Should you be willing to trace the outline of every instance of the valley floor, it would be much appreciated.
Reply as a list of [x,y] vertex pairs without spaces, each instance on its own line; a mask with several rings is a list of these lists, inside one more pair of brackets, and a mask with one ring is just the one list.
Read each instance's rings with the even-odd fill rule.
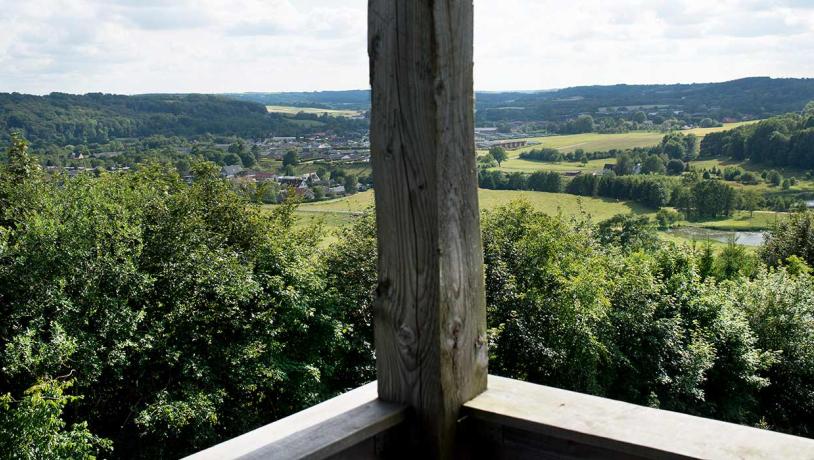
[[[633,202],[624,202],[612,199],[584,197],[561,193],[491,190],[479,189],[479,198],[481,209],[490,210],[518,200],[528,201],[537,209],[549,214],[561,214],[567,217],[588,217],[594,222],[600,222],[618,214],[630,214],[655,216],[655,210]],[[730,236],[739,236],[742,244],[755,246],[753,233],[769,229],[784,213],[757,211],[752,214],[745,212],[736,212],[732,217],[698,222],[683,222],[679,225],[685,230],[658,233],[663,239],[683,243],[704,242],[709,241],[716,247],[723,247]],[[371,190],[350,196],[326,201],[301,204],[296,212],[302,224],[321,222],[328,230],[339,228],[352,222],[355,217],[367,211],[372,211],[374,206],[374,196]],[[733,232],[750,232],[737,235]]]

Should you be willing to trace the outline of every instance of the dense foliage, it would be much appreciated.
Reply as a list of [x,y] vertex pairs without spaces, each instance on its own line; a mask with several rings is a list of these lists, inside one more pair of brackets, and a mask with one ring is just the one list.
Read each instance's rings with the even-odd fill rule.
[[[766,266],[734,243],[716,256],[710,247],[694,248],[659,242],[647,217],[618,216],[597,226],[582,218],[571,220],[538,212],[523,202],[484,213],[483,230],[490,346],[490,373],[666,409],[810,436],[814,435],[814,284],[808,266],[800,260],[785,266]],[[372,336],[368,314],[375,285],[375,228],[369,215],[344,232],[342,248],[353,269],[350,273],[366,345]],[[357,282],[368,282],[364,289]]]
[[[365,350],[347,344],[348,331],[332,307],[344,306],[328,288],[317,251],[318,231],[295,229],[291,206],[282,206],[268,216],[244,202],[218,174],[214,166],[195,165],[195,183],[186,185],[175,172],[148,165],[134,173],[49,179],[26,153],[25,143],[16,138],[9,164],[0,173],[0,314],[4,319],[0,327],[0,427],[14,423],[20,433],[1,432],[0,449],[17,449],[21,458],[81,457],[105,444],[94,436],[112,440],[115,457],[175,458],[303,408],[350,386],[347,375],[363,378],[349,362]],[[61,422],[60,411],[66,403],[71,415]],[[66,446],[75,446],[75,454],[61,455]],[[56,395],[44,406],[41,394]]]
[[[121,458],[175,458],[244,432],[374,378],[372,307],[376,281],[376,243],[373,216],[360,217],[326,247],[320,247],[321,229],[297,224],[291,203],[266,212],[248,203],[220,178],[210,163],[193,164],[195,181],[188,185],[172,170],[148,164],[131,173],[46,177],[22,140],[16,137],[0,172],[0,400],[0,456],[24,458],[88,458],[99,454]],[[483,232],[490,339],[490,369],[493,373],[653,406],[811,436],[814,422],[814,284],[810,272],[810,215],[776,228],[760,260],[734,244],[716,256],[709,248],[696,249],[658,241],[648,218],[619,216],[602,223],[544,215],[527,204],[518,203],[483,214]]]

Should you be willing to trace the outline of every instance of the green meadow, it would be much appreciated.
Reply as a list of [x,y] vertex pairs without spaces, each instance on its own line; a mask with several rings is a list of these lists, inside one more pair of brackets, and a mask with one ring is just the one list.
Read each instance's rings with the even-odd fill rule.
[[[614,149],[627,149],[653,146],[660,143],[666,133],[654,131],[635,131],[630,133],[612,134],[591,133],[530,138],[525,139],[536,144],[521,149],[513,150],[508,152],[509,159],[503,163],[499,169],[509,172],[558,171],[590,171],[602,168],[605,163],[613,163],[615,159],[593,160],[586,165],[576,162],[543,162],[523,160],[519,158],[520,154],[534,149],[547,148],[553,148],[565,153],[572,152],[580,148],[587,152],[606,151]],[[710,128],[699,128],[680,132],[694,134],[701,137],[713,132],[723,131],[754,122],[755,121],[724,124],[722,127]]]
[[[565,216],[570,217],[585,214],[595,221],[601,221],[620,213],[655,214],[654,210],[638,204],[630,202],[623,202],[611,199],[583,197],[568,194],[527,191],[500,191],[479,189],[479,200],[481,209],[492,209],[519,200],[526,200],[537,209],[548,214],[554,214],[561,213]],[[354,215],[373,208],[374,204],[373,191],[367,191],[350,196],[326,201],[302,204],[298,209],[298,215],[308,218],[320,215],[327,216],[334,222],[341,222],[349,219]],[[335,216],[348,216],[345,219]]]

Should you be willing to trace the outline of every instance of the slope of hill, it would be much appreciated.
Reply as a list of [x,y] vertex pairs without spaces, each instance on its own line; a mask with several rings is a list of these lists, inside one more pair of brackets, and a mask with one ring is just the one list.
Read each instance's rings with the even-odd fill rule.
[[156,135],[189,137],[207,134],[230,136],[254,137],[272,135],[299,135],[306,129],[280,115],[268,113],[263,105],[246,101],[238,101],[221,96],[192,94],[186,95],[149,95],[129,96],[102,94],[75,95],[55,93],[46,96],[0,93],[0,136],[7,136],[10,131],[19,130],[36,145],[49,144],[61,145],[87,143],[104,143],[116,138],[142,137]]
[[370,106],[370,90],[350,90],[348,91],[327,91],[305,92],[267,93],[248,93],[226,94],[226,96],[235,99],[260,103],[265,105],[320,108],[327,109],[338,109],[367,110]]

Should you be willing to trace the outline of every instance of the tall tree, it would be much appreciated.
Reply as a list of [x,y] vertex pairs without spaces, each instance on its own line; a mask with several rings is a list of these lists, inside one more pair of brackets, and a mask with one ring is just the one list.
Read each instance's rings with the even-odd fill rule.
[[496,146],[491,148],[489,152],[494,160],[498,163],[498,166],[502,166],[502,162],[507,160],[508,156],[506,150],[502,147]]

